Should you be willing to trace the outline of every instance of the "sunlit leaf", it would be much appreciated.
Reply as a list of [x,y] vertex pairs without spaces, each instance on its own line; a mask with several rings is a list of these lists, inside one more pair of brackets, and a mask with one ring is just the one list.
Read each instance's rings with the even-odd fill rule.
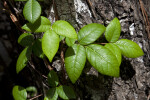
[[120,66],[121,62],[122,57],[120,48],[116,45],[112,43],[108,43],[104,46],[111,51],[116,57]]
[[65,37],[77,39],[77,34],[75,30],[67,21],[59,20],[55,22],[52,26],[53,30],[58,34],[62,36],[66,36]]
[[19,73],[26,65],[30,57],[32,52],[32,48],[30,47],[26,47],[20,54],[17,61],[16,68],[16,72]]
[[71,46],[75,43],[76,39],[66,38],[68,37],[66,37],[65,41],[68,46]]
[[105,35],[107,41],[110,42],[115,42],[119,39],[121,31],[121,26],[119,21],[118,18],[114,18],[109,24],[106,28]]
[[20,35],[18,39],[18,43],[23,46],[25,47],[28,46],[32,45],[32,44],[34,40],[34,36],[30,33],[24,33]]
[[144,55],[144,54],[142,50],[139,46],[139,45],[132,41],[127,39],[122,39],[120,40],[115,43],[121,50],[122,55],[123,55],[129,58],[134,58],[139,57]]
[[14,100],[26,100],[27,98],[27,93],[25,89],[23,87],[19,86],[18,87],[17,85],[13,87],[13,91],[12,92]]
[[78,40],[80,44],[85,45],[92,43],[98,39],[102,34],[105,30],[105,27],[103,25],[95,23],[91,23],[93,24],[89,24],[80,29],[79,33],[78,34]]
[[69,77],[73,84],[74,83],[75,83],[80,76],[84,67],[86,61],[86,57],[85,48],[81,45],[74,44],[73,46],[68,48],[65,55],[65,66],[67,73]]
[[57,87],[57,92],[59,96],[63,99],[75,99],[76,97],[74,91],[71,87],[67,86],[61,86]]
[[86,46],[86,55],[88,60],[92,66],[102,74],[110,76],[118,77],[119,75],[119,64],[116,57],[115,56],[110,50],[103,46],[95,44],[91,44],[91,45]]
[[41,7],[39,3],[35,0],[28,0],[25,5],[23,10],[23,14],[26,20],[27,20],[31,23],[33,23],[40,17],[41,11]]
[[48,58],[51,63],[53,58],[54,57],[58,50],[59,46],[59,37],[54,31],[50,30],[49,30],[45,32],[42,39],[42,49],[44,53]]

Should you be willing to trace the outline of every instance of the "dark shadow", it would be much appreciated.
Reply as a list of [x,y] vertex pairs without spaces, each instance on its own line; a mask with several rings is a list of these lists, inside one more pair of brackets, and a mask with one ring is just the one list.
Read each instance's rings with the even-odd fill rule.
[[75,52],[73,48],[71,47],[69,47],[66,52],[65,54],[67,54],[65,56],[66,58],[72,56],[76,55],[75,54]]
[[127,80],[131,79],[135,74],[136,73],[132,66],[130,62],[132,61],[127,60],[124,58],[122,58],[122,62],[120,68],[120,75],[121,79],[126,81]]
[[[23,37],[19,43],[23,46],[29,46],[33,44],[31,43],[35,40],[34,39],[33,35],[29,35],[31,34],[28,35],[24,37]],[[25,33],[23,34],[27,34],[29,33]]]

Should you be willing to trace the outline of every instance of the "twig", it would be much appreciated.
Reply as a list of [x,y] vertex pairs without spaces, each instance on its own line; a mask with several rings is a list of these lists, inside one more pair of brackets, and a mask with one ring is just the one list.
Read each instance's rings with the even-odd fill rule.
[[150,100],[150,93],[147,98],[147,100]]
[[34,64],[33,63],[29,61],[30,66],[35,70],[38,74],[47,79],[47,76],[43,75],[38,71],[36,70]]
[[48,62],[46,58],[44,58],[44,62],[47,67],[50,71],[53,70],[53,69]]
[[146,30],[148,34],[148,38],[150,39],[150,25],[148,17],[146,11],[144,7],[144,5],[142,1],[143,0],[139,0],[141,9],[142,11],[142,15],[143,15],[146,26]]
[[4,0],[3,1],[4,3],[3,4],[5,8],[4,8],[9,14],[12,21],[17,27],[20,31],[24,33],[25,31],[22,29],[20,24],[17,18],[12,12],[9,7],[6,1]]
[[43,96],[43,94],[42,94],[35,96],[29,99],[29,100],[33,100],[41,96]]

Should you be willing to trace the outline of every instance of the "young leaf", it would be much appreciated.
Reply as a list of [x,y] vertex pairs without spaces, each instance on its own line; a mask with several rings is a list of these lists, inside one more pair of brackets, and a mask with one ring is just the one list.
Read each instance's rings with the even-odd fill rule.
[[30,92],[34,92],[37,93],[37,91],[36,87],[32,86],[30,86],[26,88],[26,91]]
[[65,55],[65,66],[67,73],[69,77],[72,82],[73,83],[77,82],[76,81],[80,76],[84,67],[86,60],[85,48],[81,45],[74,44],[73,46],[68,48]]
[[105,27],[103,25],[95,23],[91,23],[93,24],[89,24],[80,29],[79,33],[78,34],[78,40],[80,44],[85,45],[92,43],[98,39],[102,34],[105,30]]
[[60,21],[56,21],[52,26],[53,30],[58,34],[62,36],[66,36],[65,37],[77,39],[77,34],[75,30],[67,21],[59,20]]
[[66,38],[68,37],[66,37],[65,41],[68,46],[71,46],[75,43],[76,39]]
[[33,23],[40,17],[41,11],[41,7],[39,3],[35,0],[28,0],[25,5],[23,10],[23,14],[26,20],[27,20],[31,23]]
[[63,36],[59,36],[59,41],[61,41],[66,38]]
[[32,45],[32,44],[34,40],[34,36],[30,33],[24,33],[20,35],[18,39],[18,43],[23,46],[25,47],[28,46]]
[[59,47],[59,37],[54,31],[50,30],[49,30],[45,32],[42,39],[42,49],[44,53],[48,58],[50,62],[51,62],[53,58],[57,52]]
[[120,48],[116,45],[112,43],[108,43],[104,46],[111,51],[116,57],[120,66],[121,62],[122,57]]
[[51,88],[47,91],[46,96],[44,99],[45,100],[57,100],[58,96],[58,94],[56,88]]
[[127,39],[122,39],[118,41],[115,43],[121,50],[121,53],[125,56],[129,58],[136,58],[141,56],[144,55],[143,51],[142,50],[139,46],[139,45],[132,41]]
[[55,71],[53,70],[52,69],[48,75],[48,84],[52,87],[56,87],[58,85],[59,81],[58,77]]
[[13,91],[12,92],[14,100],[26,100],[27,98],[27,93],[25,89],[23,87],[19,86],[18,87],[17,85],[13,87]]
[[17,60],[16,68],[16,72],[19,73],[26,65],[31,55],[32,51],[32,47],[26,47],[20,54]]
[[119,21],[118,18],[114,18],[109,24],[106,28],[105,35],[107,41],[110,42],[115,42],[119,39],[121,31],[121,26]]
[[67,86],[61,86],[57,87],[57,92],[59,96],[63,99],[75,99],[76,97],[74,91],[71,87]]
[[50,29],[51,25],[51,21],[50,23],[49,19],[45,18],[47,17],[42,16],[40,17],[33,23],[29,23],[25,24],[22,28],[23,29],[30,32],[45,32]]
[[36,39],[33,45],[33,53],[38,57],[43,59],[44,58],[44,54],[42,50],[42,42],[41,44],[42,40],[40,39]]
[[102,74],[110,76],[119,77],[119,64],[116,57],[115,56],[110,50],[103,46],[95,44],[90,44],[92,45],[88,45],[86,48],[86,52],[87,58],[91,65]]

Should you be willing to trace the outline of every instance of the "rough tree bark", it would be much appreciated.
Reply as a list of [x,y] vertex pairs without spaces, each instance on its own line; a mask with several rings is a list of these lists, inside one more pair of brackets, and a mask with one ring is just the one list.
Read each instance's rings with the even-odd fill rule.
[[[146,30],[146,26],[143,15],[141,9],[140,0],[46,0],[42,3],[44,11],[43,13],[53,22],[56,20],[65,20],[69,22],[73,25],[77,32],[85,25],[91,23],[98,23],[102,24],[106,26],[114,17],[118,17],[121,23],[122,30],[120,38],[126,38],[138,43],[141,48],[142,48],[144,52],[144,56],[138,58],[132,59],[127,58],[123,57],[121,66],[120,67],[120,77],[118,78],[111,77],[102,75],[99,73],[92,67],[87,63],[82,74],[76,83],[73,85],[77,95],[77,100],[148,100],[150,97],[150,45],[148,36],[148,32]],[[42,82],[38,83],[40,80],[44,80],[35,78],[38,76],[33,76],[33,74],[29,74],[28,76],[32,76],[34,80],[39,80],[33,83],[37,85],[40,89],[39,93],[43,93],[45,87]],[[61,60],[56,57],[52,65],[61,75]],[[150,20],[150,4],[149,0],[143,0],[146,10],[147,14]]]

